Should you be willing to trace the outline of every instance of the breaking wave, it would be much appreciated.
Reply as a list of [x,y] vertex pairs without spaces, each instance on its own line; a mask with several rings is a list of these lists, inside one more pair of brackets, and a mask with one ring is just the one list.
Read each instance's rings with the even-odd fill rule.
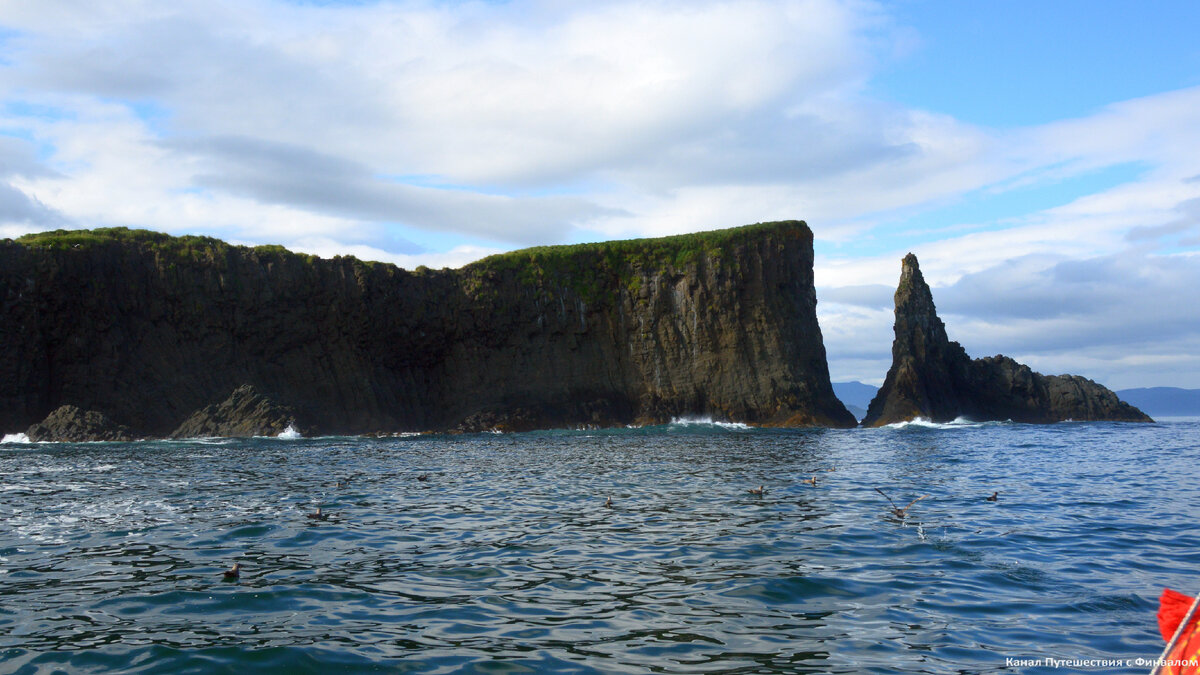
[[942,423],[934,422],[925,418],[917,418],[913,420],[894,423],[885,425],[886,428],[890,428],[899,429],[909,427],[913,427],[939,429],[950,429],[973,428],[983,426],[983,423],[970,420],[964,417],[959,417],[950,422]]
[[753,428],[744,423],[715,421],[710,417],[676,417],[671,420],[670,425],[687,427],[694,426],[706,426],[717,427],[727,429],[748,430]]
[[0,443],[6,444],[11,443],[30,443],[28,436],[24,433],[17,433],[13,434],[5,434],[1,440],[0,438]]
[[292,440],[302,438],[302,435],[293,425],[289,424],[283,431],[278,434],[277,438],[288,440]]

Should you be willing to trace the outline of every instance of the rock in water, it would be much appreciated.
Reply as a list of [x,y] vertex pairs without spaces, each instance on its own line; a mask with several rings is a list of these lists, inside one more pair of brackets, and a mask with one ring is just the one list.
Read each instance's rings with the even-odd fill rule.
[[170,435],[174,438],[276,436],[290,427],[295,429],[295,415],[290,408],[278,404],[268,397],[261,394],[249,385],[240,386],[222,403],[207,406],[193,414]]
[[91,410],[85,411],[73,405],[63,405],[52,412],[42,421],[29,427],[25,434],[31,442],[79,442],[102,441],[130,441],[134,439],[128,428],[114,422],[101,412]]
[[855,420],[833,394],[816,310],[811,230],[798,220],[671,237],[536,248],[493,256],[454,270],[405,269],[343,257],[324,259],[291,253],[277,246],[239,247],[212,239],[116,228],[39,233],[0,243],[0,352],[14,357],[0,360],[0,431],[23,429],[63,402],[104,411],[143,437],[221,433],[263,433],[264,426],[228,428],[223,420],[181,427],[181,421],[245,383],[253,383],[319,434],[602,426],[669,422],[673,417],[696,416],[768,426],[854,426]]
[[892,349],[893,361],[884,383],[869,407],[862,426],[878,426],[921,418],[937,422],[948,422],[960,417],[978,421],[999,420],[1033,423],[1049,423],[1067,420],[1088,421],[1106,420],[1148,422],[1153,421],[1138,409],[1122,401],[1110,390],[1088,379],[1071,375],[1044,376],[1004,355],[971,360],[961,345],[948,339],[944,324],[937,316],[931,292],[920,271],[917,258],[910,253],[903,258],[901,278],[895,296],[895,336]]

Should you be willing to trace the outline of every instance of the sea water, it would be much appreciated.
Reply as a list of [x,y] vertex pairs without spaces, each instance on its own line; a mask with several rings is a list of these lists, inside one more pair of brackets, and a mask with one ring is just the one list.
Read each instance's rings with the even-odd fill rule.
[[[1163,647],[1154,618],[1161,589],[1200,592],[1200,420],[1177,420],[1154,424],[1066,423],[1047,426],[966,423],[851,430],[761,430],[689,420],[667,426],[620,430],[368,438],[276,438],[92,444],[28,444],[15,437],[0,446],[0,672],[86,672],[755,673],[1146,672]],[[900,518],[877,487],[901,508],[925,494]],[[238,561],[241,578],[226,581],[221,573]],[[329,519],[307,518],[319,506]]]

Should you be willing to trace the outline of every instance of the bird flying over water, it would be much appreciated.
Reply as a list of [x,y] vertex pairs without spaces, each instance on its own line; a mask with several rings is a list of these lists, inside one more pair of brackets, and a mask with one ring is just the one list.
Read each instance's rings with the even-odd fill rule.
[[896,506],[895,502],[885,493],[880,488],[876,487],[874,489],[887,499],[892,507],[891,512],[898,518],[903,519],[910,508],[918,502],[930,496],[931,495],[924,495],[915,499],[902,509]]

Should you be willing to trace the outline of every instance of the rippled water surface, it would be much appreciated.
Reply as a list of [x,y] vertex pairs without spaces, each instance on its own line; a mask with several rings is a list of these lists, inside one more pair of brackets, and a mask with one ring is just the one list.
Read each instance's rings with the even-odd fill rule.
[[[1162,648],[1154,617],[1162,587],[1200,591],[1200,422],[1176,421],[1157,424],[961,425],[841,431],[766,431],[693,424],[632,430],[396,438],[268,439],[118,444],[3,444],[0,459],[0,672],[81,672],[668,672],[1147,672],[1149,668],[1006,668],[1007,659],[1154,659]],[[876,486],[901,505],[928,494],[897,519]],[[240,579],[226,582],[221,573],[235,561],[244,565]],[[324,521],[305,517],[319,506],[332,517]]]

